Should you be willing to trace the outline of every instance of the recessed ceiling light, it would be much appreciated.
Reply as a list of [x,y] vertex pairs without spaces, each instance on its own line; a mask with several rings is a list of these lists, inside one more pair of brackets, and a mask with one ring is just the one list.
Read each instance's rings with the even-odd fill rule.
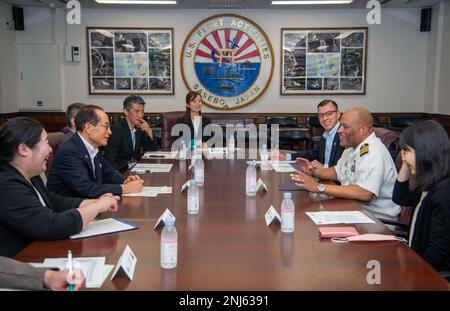
[[353,2],[353,0],[297,0],[287,1],[289,0],[282,1],[274,0],[273,2],[272,0],[272,5],[303,5],[324,4],[348,4]]
[[177,4],[177,1],[173,0],[94,0],[98,3],[105,4]]

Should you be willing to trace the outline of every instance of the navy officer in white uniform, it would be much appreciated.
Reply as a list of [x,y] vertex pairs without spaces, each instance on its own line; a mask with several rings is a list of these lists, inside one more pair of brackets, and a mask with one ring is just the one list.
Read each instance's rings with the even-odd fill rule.
[[[299,186],[311,192],[322,193],[333,197],[359,200],[362,206],[372,212],[376,217],[389,218],[395,218],[400,212],[400,207],[392,201],[393,188],[397,176],[397,172],[392,158],[387,149],[378,137],[374,134],[372,116],[368,110],[363,108],[352,108],[343,113],[340,121],[341,125],[338,131],[341,146],[347,147],[335,167],[326,168],[315,167],[307,160],[302,160],[301,171],[294,172],[291,176],[292,180]],[[323,180],[339,181],[342,185],[324,184],[317,181],[314,177]]]

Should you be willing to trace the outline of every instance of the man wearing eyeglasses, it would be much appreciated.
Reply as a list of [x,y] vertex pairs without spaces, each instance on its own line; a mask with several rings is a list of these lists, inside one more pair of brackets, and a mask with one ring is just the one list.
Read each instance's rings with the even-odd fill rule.
[[312,162],[312,165],[316,167],[330,167],[335,166],[337,162],[340,158],[345,148],[340,145],[339,135],[336,134],[340,125],[339,121],[341,114],[339,111],[337,103],[332,100],[323,100],[317,106],[319,122],[325,130],[325,131],[321,137],[313,150],[306,150],[291,154],[287,154],[280,152],[279,157],[280,160],[305,159]]
[[144,151],[154,151],[158,150],[157,144],[155,143],[152,130],[144,118],[144,112],[145,102],[142,97],[133,95],[126,98],[123,103],[123,108],[124,116],[119,123],[112,126],[112,133],[105,150],[105,157],[114,167],[122,173],[131,168],[141,156],[141,149]]
[[[394,219],[400,212],[400,207],[392,201],[393,188],[397,177],[397,172],[392,158],[388,150],[374,132],[372,115],[366,108],[355,108],[349,109],[342,114],[341,123],[338,132],[341,144],[347,148],[343,153],[336,166],[327,168],[316,168],[306,160],[302,160],[303,164],[298,171],[291,174],[291,179],[300,187],[310,192],[328,195],[337,198],[353,199],[360,201],[361,205],[378,217],[386,219]],[[323,181],[339,181],[341,185],[320,183]]]
[[120,195],[123,193],[132,193],[141,192],[143,187],[143,180],[136,176],[130,176],[127,178],[114,169],[109,162],[99,152],[99,147],[107,145],[111,132],[109,118],[102,108],[94,105],[87,105],[78,112],[75,119],[75,124],[77,131],[71,138],[61,144],[57,151],[49,174],[47,187],[52,191],[64,196],[91,198],[95,198],[107,193],[111,193],[115,195]]

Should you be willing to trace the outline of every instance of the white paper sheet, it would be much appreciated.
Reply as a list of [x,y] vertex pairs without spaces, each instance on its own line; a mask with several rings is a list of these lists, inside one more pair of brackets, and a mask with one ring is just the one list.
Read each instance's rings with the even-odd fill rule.
[[363,213],[359,211],[322,211],[320,212],[305,212],[317,225],[340,224],[349,224],[370,223],[376,223],[372,220]]
[[172,192],[172,187],[164,186],[162,187],[143,187],[142,191],[138,193],[132,193],[122,194],[122,196],[127,196],[146,197],[155,197],[159,194],[171,194]]
[[150,171],[153,173],[165,173],[170,172],[171,169],[173,165],[173,164],[150,163],[149,163],[139,163],[135,165],[131,171],[132,172],[136,170],[143,170]]
[[91,222],[88,227],[78,234],[70,236],[70,239],[76,239],[83,238],[111,233],[123,231],[131,230],[136,228],[136,226],[113,218],[107,218],[109,219],[104,219],[96,221]]
[[161,151],[157,151],[155,152],[146,152],[142,157],[142,159],[176,159],[178,154],[178,152],[177,151],[171,152],[173,151],[165,151],[167,152]]
[[[80,266],[78,267],[82,272],[86,279],[86,288],[97,288],[101,287],[106,278],[111,271],[115,265],[105,265],[105,257],[77,257],[73,259],[75,267]],[[66,269],[67,258],[46,258],[43,263],[32,263],[33,266],[41,268],[52,268],[56,267],[62,270]]]
[[277,172],[294,172],[296,171],[289,163],[285,162],[272,162],[270,163],[273,169]]

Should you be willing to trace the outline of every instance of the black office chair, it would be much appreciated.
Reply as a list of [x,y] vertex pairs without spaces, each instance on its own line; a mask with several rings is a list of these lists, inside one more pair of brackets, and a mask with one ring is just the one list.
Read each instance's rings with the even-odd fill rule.
[[269,129],[270,129],[270,125],[274,124],[278,124],[280,128],[281,127],[291,127],[289,128],[295,127],[299,127],[298,125],[295,117],[279,116],[275,116],[277,117],[266,117],[266,123]]
[[398,133],[401,133],[403,129],[411,125],[415,124],[424,120],[425,119],[421,116],[409,116],[405,115],[407,116],[393,116],[389,117],[389,125],[387,128],[394,131]]
[[373,126],[376,127],[381,127],[381,125],[380,120],[378,116],[373,116]]
[[311,139],[308,129],[300,128],[295,117],[283,116],[278,116],[276,117],[266,117],[266,122],[269,132],[271,138],[271,125],[277,124],[279,127],[279,145],[280,149],[286,148],[289,149],[305,149],[309,146]]

